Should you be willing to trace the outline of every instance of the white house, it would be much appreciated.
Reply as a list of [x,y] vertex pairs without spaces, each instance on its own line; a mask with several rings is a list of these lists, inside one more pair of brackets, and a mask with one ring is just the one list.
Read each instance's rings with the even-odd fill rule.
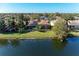
[[79,29],[79,20],[69,20],[68,23],[69,28],[70,26],[70,29]]
[[79,16],[74,16],[75,21],[76,20],[79,20]]

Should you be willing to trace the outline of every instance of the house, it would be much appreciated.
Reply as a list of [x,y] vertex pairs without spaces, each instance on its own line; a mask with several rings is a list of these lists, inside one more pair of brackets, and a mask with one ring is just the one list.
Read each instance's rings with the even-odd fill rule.
[[38,25],[49,25],[49,21],[47,20],[45,20],[41,19],[38,23]]
[[47,17],[43,16],[41,16],[40,18],[40,22],[39,20],[38,25],[41,25],[43,29],[49,29],[50,27],[49,21]]
[[74,16],[75,21],[76,20],[79,20],[79,16]]
[[31,29],[35,27],[35,25],[36,27],[38,23],[38,19],[34,19],[33,21],[32,19],[28,21],[28,26],[27,24],[28,29]]
[[40,19],[41,20],[37,23],[40,25],[49,25],[49,21],[47,17],[43,16],[41,16]]
[[73,30],[76,29],[74,30],[79,30],[79,20],[69,20],[68,23],[68,27]]
[[26,26],[36,26],[38,21],[37,19],[33,20],[29,20],[28,22],[28,25]]

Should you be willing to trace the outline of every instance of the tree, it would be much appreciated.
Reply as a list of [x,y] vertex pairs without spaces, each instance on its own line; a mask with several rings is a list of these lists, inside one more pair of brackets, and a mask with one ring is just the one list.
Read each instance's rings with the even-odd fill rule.
[[5,25],[6,27],[4,20],[1,19],[0,22],[0,32],[5,32]]
[[4,39],[5,40],[0,40],[0,44],[1,46],[5,46],[8,45],[8,40]]
[[16,25],[15,21],[15,17],[11,16],[7,17],[7,20],[4,19],[4,20],[6,24],[5,28],[6,26],[6,30],[4,31],[9,32],[15,32],[16,31],[16,27],[15,23]]
[[53,29],[56,39],[63,39],[63,38],[66,34],[67,27],[66,26],[66,21],[64,19],[61,18],[57,19],[57,20],[53,28]]
[[55,50],[60,51],[62,51],[67,44],[69,42],[67,40],[63,40],[62,42],[59,40],[52,40],[52,44]]
[[16,24],[14,20],[12,21],[10,21],[9,24],[9,30],[12,32],[18,31],[16,29]]
[[63,14],[62,17],[66,20],[74,20],[74,15],[72,14]]
[[19,40],[15,40],[17,39],[13,40],[9,40],[11,46],[14,47],[18,46],[20,44]]
[[61,17],[62,15],[63,14],[57,12],[53,15],[56,16],[57,16]]
[[23,22],[24,20],[26,24],[25,23],[26,27],[28,25],[28,21],[32,18],[28,15],[24,16]]
[[26,15],[28,16],[24,16],[24,14],[19,14],[18,17],[18,22],[17,26],[18,28],[18,32],[22,32],[21,33],[26,31],[27,29],[28,21],[30,20],[30,16]]
[[51,20],[55,19],[54,14],[53,13],[49,13],[48,19]]
[[31,15],[32,19],[38,19],[39,18],[39,14],[33,14]]

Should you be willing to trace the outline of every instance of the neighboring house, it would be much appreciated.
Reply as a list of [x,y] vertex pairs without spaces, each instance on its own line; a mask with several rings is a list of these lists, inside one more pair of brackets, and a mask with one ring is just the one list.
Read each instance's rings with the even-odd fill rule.
[[33,20],[28,21],[28,26],[27,24],[28,29],[30,29],[34,28],[37,24],[38,23],[37,19]]
[[68,23],[68,27],[71,29],[79,29],[79,20],[69,20]]
[[38,25],[49,25],[49,21],[47,20],[41,19],[38,23]]
[[39,20],[38,25],[41,25],[41,28],[44,29],[50,29],[50,26],[48,18],[44,16],[41,16],[40,18],[40,22]]
[[28,25],[26,26],[36,26],[38,21],[36,20],[30,20],[29,22],[28,20]]
[[49,21],[47,17],[43,16],[41,16],[40,19],[41,20],[37,23],[40,25],[49,25]]

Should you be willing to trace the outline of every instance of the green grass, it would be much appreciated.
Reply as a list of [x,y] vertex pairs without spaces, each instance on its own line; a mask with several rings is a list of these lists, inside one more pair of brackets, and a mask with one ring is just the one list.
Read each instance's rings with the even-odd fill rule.
[[54,35],[53,31],[42,32],[36,31],[32,31],[34,32],[23,33],[19,33],[7,34],[0,34],[0,39],[23,39],[32,38],[39,39],[46,38],[50,38],[54,36]]
[[74,36],[79,36],[79,32],[76,32],[72,31],[67,34]]

